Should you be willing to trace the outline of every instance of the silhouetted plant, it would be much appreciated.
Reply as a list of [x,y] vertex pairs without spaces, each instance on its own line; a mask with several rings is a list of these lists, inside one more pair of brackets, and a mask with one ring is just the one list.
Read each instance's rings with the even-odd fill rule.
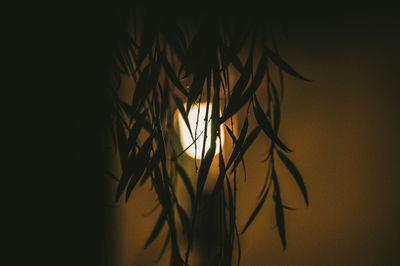
[[[123,196],[127,202],[134,188],[147,182],[151,183],[158,198],[160,213],[154,228],[145,245],[146,248],[156,239],[166,223],[169,231],[162,250],[169,244],[171,248],[171,265],[188,265],[193,239],[193,234],[205,184],[214,158],[218,159],[219,174],[211,197],[219,197],[223,203],[223,224],[220,232],[223,242],[214,259],[215,265],[232,265],[235,240],[238,245],[238,265],[240,261],[240,233],[244,233],[252,223],[264,204],[270,189],[273,194],[276,222],[283,248],[286,248],[284,209],[288,207],[283,204],[280,192],[279,181],[275,169],[275,160],[281,160],[296,181],[308,206],[307,191],[300,173],[287,155],[292,150],[279,138],[280,112],[284,84],[283,79],[284,73],[306,81],[308,80],[295,71],[280,55],[272,33],[266,21],[247,19],[237,22],[224,20],[211,13],[194,21],[169,17],[161,12],[150,16],[146,9],[128,13],[121,17],[120,31],[117,36],[110,76],[110,94],[115,108],[111,117],[113,138],[118,149],[123,174],[118,179],[116,202]],[[264,134],[271,140],[265,160],[267,166],[265,183],[259,195],[259,201],[244,227],[239,231],[236,222],[237,167],[244,162],[244,155],[260,134]],[[174,145],[176,137],[172,123],[173,113],[178,110],[189,127],[188,114],[190,109],[202,101],[212,106],[210,121],[204,118],[207,126],[211,128],[211,135],[207,136],[207,129],[197,135],[197,130],[191,129],[192,139],[204,138],[211,138],[211,146],[207,151],[203,148],[195,187],[179,161],[183,152]],[[184,209],[175,193],[175,185],[178,178],[182,179],[191,201],[191,213]],[[221,141],[221,124],[225,128],[233,144],[232,152],[228,155],[221,145],[221,152],[216,156],[216,143]],[[118,93],[123,78],[130,81],[129,86],[132,91],[131,102],[122,101]],[[236,137],[232,117],[243,109],[246,117]],[[261,106],[255,92],[261,87],[267,90],[267,106]],[[186,237],[186,247],[178,245],[178,223],[178,218]],[[254,116],[258,124],[255,128],[249,129],[248,116]],[[278,69],[278,82],[272,79],[271,68]],[[236,73],[238,79],[231,84],[232,73]]]

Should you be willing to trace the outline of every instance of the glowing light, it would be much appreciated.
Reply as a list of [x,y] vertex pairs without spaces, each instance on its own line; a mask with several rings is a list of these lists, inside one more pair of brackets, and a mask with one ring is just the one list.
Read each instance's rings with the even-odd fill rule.
[[[195,145],[186,124],[179,111],[176,111],[175,115],[178,119],[178,122],[180,134],[180,138],[183,149],[186,149],[190,144],[191,146],[184,152],[191,157],[197,159],[201,159],[202,150],[203,148],[205,123],[204,119],[206,114],[207,103],[201,103],[199,108],[199,105],[194,105],[189,112],[188,116],[189,124],[195,139],[197,138]],[[207,133],[205,147],[205,153],[209,150],[210,146],[211,124],[210,120],[212,107],[210,103],[207,121]],[[220,147],[219,140],[217,137],[216,144],[216,154],[220,153]],[[224,133],[221,127],[220,129],[221,135],[221,142],[223,146],[224,140]],[[197,124],[197,132],[196,129],[196,122]]]

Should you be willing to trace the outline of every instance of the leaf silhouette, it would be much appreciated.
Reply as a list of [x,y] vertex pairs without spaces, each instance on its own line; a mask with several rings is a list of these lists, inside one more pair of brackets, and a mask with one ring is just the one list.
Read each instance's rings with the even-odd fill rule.
[[283,206],[280,194],[280,190],[278,180],[274,169],[272,169],[271,176],[274,183],[274,198],[273,196],[275,203],[275,216],[281,241],[282,242],[283,250],[287,249],[286,248],[286,241],[285,224],[284,217]]
[[271,170],[272,167],[271,166],[267,168],[267,171],[265,181],[263,186],[261,190],[260,191],[259,196],[258,194],[257,198],[261,198],[264,193],[265,189],[266,189],[270,179],[268,178],[270,178]]
[[186,43],[185,38],[183,33],[177,24],[173,22],[168,22],[171,20],[167,20],[162,23],[161,28],[162,26],[161,31],[167,40],[168,43],[178,56],[180,60],[184,60],[185,56]]
[[143,31],[139,52],[137,59],[137,63],[139,67],[140,66],[144,59],[151,50],[153,46],[154,41],[153,43],[156,33],[154,26],[153,28],[150,22],[149,22],[144,25],[146,25]]
[[142,179],[140,181],[140,186],[142,186],[147,180],[149,176],[151,176],[154,169],[158,164],[160,160],[160,156],[158,148],[153,154],[152,158],[151,158],[146,170],[144,174]]
[[256,217],[264,203],[265,200],[268,194],[270,187],[270,185],[269,185],[266,191],[261,199],[254,210],[247,222],[241,233],[242,234],[244,233],[253,221],[255,217]]
[[255,117],[257,121],[261,128],[269,138],[286,152],[290,152],[291,150],[285,146],[276,134],[267,118],[262,109],[258,101],[256,96],[254,96],[255,101],[255,105],[253,105],[253,109]]
[[214,158],[215,152],[215,142],[213,145],[212,143],[210,148],[201,162],[197,180],[197,198],[200,200],[203,189],[208,175],[211,164]]
[[233,166],[232,169],[236,169],[236,168],[238,164],[243,158],[245,153],[251,145],[254,142],[258,135],[261,130],[261,129],[258,125],[248,136],[244,142],[244,144],[243,144],[239,154],[237,157]]
[[[127,201],[138,184],[142,185],[150,179],[152,192],[156,193],[161,212],[145,244],[146,249],[161,234],[166,223],[168,228],[161,252],[160,258],[170,242],[170,266],[188,265],[190,253],[196,214],[216,200],[221,203],[218,249],[209,260],[215,258],[215,264],[232,265],[240,262],[240,240],[236,223],[237,177],[237,166],[242,162],[246,177],[244,158],[250,146],[254,144],[261,131],[271,140],[268,144],[267,176],[250,216],[246,222],[241,233],[245,232],[254,221],[268,197],[272,184],[275,216],[282,245],[286,249],[286,239],[284,211],[294,209],[283,204],[276,175],[274,158],[275,152],[295,180],[308,207],[308,196],[304,182],[297,168],[285,153],[290,151],[278,136],[281,119],[281,101],[283,93],[283,72],[296,78],[309,81],[297,72],[279,54],[270,25],[253,18],[241,17],[240,21],[235,21],[242,12],[233,12],[227,20],[219,18],[220,13],[213,11],[203,17],[196,11],[180,17],[179,10],[170,13],[165,11],[166,3],[158,10],[150,3],[134,9],[129,8],[116,12],[118,16],[110,45],[110,89],[107,94],[110,98],[107,120],[112,128],[114,146],[121,164],[122,175],[117,177],[107,174],[118,181],[115,197],[117,201],[123,193]],[[203,146],[197,184],[194,184],[177,159],[188,147],[177,156],[176,144],[179,139],[172,130],[175,104],[190,132],[193,141],[189,148],[200,137],[211,141],[211,147],[207,151]],[[216,151],[216,144],[220,135],[220,125],[239,112],[248,105],[242,127],[236,134],[230,126],[224,125],[234,145],[229,155],[220,144],[218,176],[209,201],[202,195]],[[203,98],[207,98],[207,105],[212,104],[211,117],[206,123],[211,123],[211,134],[204,130],[196,137],[189,123],[188,114],[192,107]],[[190,198],[194,217],[190,217],[178,202],[176,195],[176,182],[180,177]],[[266,78],[268,106],[261,106],[255,94]],[[278,71],[279,84],[274,84],[269,73],[271,63]],[[252,111],[258,125],[251,131],[248,127],[248,116]],[[189,245],[183,262],[180,252],[184,240]],[[182,227],[188,239],[180,239],[178,224]],[[122,101],[128,86],[130,99]],[[139,139],[143,134],[150,137],[142,143]],[[220,116],[219,104],[225,106]],[[195,16],[194,23],[185,23]],[[272,43],[272,48],[266,47]]]
[[205,129],[203,129],[197,136],[195,140],[183,150],[177,155],[173,157],[173,160],[177,159],[179,157],[187,151],[191,146],[195,144],[197,140],[201,137],[204,132]]
[[132,174],[133,174],[128,185],[126,193],[126,197],[125,201],[127,202],[131,193],[136,185],[139,181],[148,163],[148,159],[150,150],[152,146],[153,136],[149,136],[140,149],[136,157],[134,170]]
[[178,204],[177,203],[177,207],[179,218],[180,216],[181,223],[183,227],[184,234],[188,234],[188,238],[190,238],[191,230],[191,223],[189,217],[186,213],[184,209]]
[[230,47],[225,46],[223,47],[220,48],[221,54],[224,54],[225,65],[224,63],[223,67],[227,67],[227,66],[230,62],[241,74],[244,70],[244,69],[243,65],[238,57]]
[[150,70],[151,65],[147,64],[140,75],[139,79],[136,84],[136,85],[132,99],[132,106],[134,112],[138,107],[139,105],[139,102],[143,99],[145,94],[149,91],[149,86],[150,74],[151,68]]
[[192,82],[188,97],[186,109],[186,113],[189,113],[190,108],[199,96],[203,89],[204,84],[205,80],[205,75],[201,75],[195,75]]
[[128,151],[127,140],[124,127],[123,127],[121,123],[117,123],[117,128],[116,128],[118,140],[118,147],[120,156],[121,164],[123,165],[126,163],[128,155]]
[[277,88],[275,86],[273,82],[271,82],[272,94],[274,98],[274,108],[273,106],[274,114],[274,128],[276,132],[279,130],[280,120],[280,100],[277,92]]
[[191,201],[192,205],[193,206],[195,198],[194,190],[192,184],[192,183],[189,177],[186,172],[180,164],[176,163],[176,168],[179,174],[180,175],[185,186],[187,191],[188,191]]
[[170,98],[171,90],[168,84],[168,82],[169,81],[165,80],[161,97],[162,97],[161,104],[161,121],[165,121],[165,117],[167,116],[168,110],[170,106]]
[[255,92],[260,85],[262,81],[264,78],[267,68],[267,59],[265,54],[264,53],[261,57],[259,62],[253,79],[249,87],[244,93],[242,97],[242,102],[244,106],[244,102],[245,104]]
[[172,67],[169,63],[164,54],[165,53],[160,53],[161,63],[162,61],[165,71],[169,77],[172,82],[176,87],[180,91],[186,96],[188,96],[188,93],[179,80],[174,71]]
[[188,117],[188,113],[185,112],[185,109],[183,104],[178,97],[174,94],[173,93],[173,97],[175,101],[182,118],[183,118],[186,125],[190,133],[192,139],[194,142],[194,137],[192,131]]
[[235,145],[230,157],[227,164],[226,168],[228,169],[234,160],[239,154],[241,151],[243,143],[244,142],[248,127],[248,119],[246,118],[240,134]]
[[119,181],[119,179],[113,174],[109,171],[106,170],[105,173],[107,175],[114,179],[114,180]]
[[277,151],[279,156],[281,160],[290,172],[294,178],[298,185],[303,195],[303,197],[307,206],[308,206],[309,202],[308,201],[308,197],[306,187],[300,173],[296,167],[289,158],[284,155],[283,153],[278,150]]
[[277,54],[270,49],[266,46],[264,46],[264,50],[267,52],[268,56],[276,65],[287,73],[297,78],[301,79],[305,81],[313,81],[303,77],[303,76],[298,73],[285,61]]
[[126,146],[130,148],[135,146],[136,140],[139,135],[139,134],[145,123],[145,118],[147,115],[147,110],[144,110],[143,112],[139,114],[136,118],[136,121],[130,132],[128,138]]
[[159,255],[157,259],[156,258],[155,262],[159,262],[165,252],[165,251],[170,239],[170,232],[168,232],[168,233],[165,240],[164,241],[164,242]]
[[242,94],[242,93],[245,89],[247,84],[248,84],[250,78],[251,70],[252,58],[249,56],[246,62],[246,64],[238,80],[232,90],[232,94],[226,108],[223,113],[221,117],[220,122],[221,124],[226,121],[229,117],[231,117],[243,106],[242,103],[243,102],[241,98]]
[[226,172],[226,170],[224,161],[221,151],[219,154],[219,174],[215,185],[214,186],[211,196],[212,199],[215,199],[216,195],[223,189],[223,183]]
[[145,244],[144,248],[146,249],[155,239],[160,233],[166,221],[166,216],[164,211],[162,211],[158,218],[156,223],[150,235]]
[[233,143],[236,143],[237,140],[234,134],[230,128],[226,125],[225,126],[225,127],[232,140]]

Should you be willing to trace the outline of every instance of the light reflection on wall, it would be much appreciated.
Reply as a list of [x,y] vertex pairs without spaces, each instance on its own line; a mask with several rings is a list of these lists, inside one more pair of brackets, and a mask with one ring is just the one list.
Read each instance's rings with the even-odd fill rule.
[[[204,130],[206,125],[205,116],[206,118],[207,103],[200,103],[200,106],[194,105],[190,110],[188,116],[189,123],[193,134],[193,138],[198,140],[193,144],[193,140],[189,130],[183,118],[178,109],[175,113],[175,120],[178,120],[178,124],[182,148],[185,149],[188,147],[190,147],[184,152],[192,158],[201,159],[202,152],[204,143]],[[212,105],[209,103],[207,122],[206,140],[205,147],[205,152],[207,152],[210,147],[211,123],[210,119],[211,115]],[[220,144],[217,138],[216,149],[216,156],[220,151]],[[222,146],[224,143],[224,132],[221,127],[221,140]]]

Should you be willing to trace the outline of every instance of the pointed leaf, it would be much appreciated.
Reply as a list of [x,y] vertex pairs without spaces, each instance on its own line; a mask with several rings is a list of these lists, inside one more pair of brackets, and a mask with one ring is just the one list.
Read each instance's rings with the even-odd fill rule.
[[261,57],[259,62],[253,79],[249,87],[244,93],[242,97],[242,102],[247,102],[250,98],[255,92],[260,85],[265,76],[265,75],[267,68],[267,59],[265,54],[264,53]]
[[159,262],[165,252],[165,251],[170,239],[170,232],[168,232],[168,233],[165,240],[164,241],[162,248],[158,257],[155,262],[157,262],[155,263]]
[[286,248],[286,241],[285,224],[284,217],[283,206],[280,194],[280,190],[278,180],[274,169],[272,169],[272,171],[271,176],[274,183],[274,198],[273,196],[275,203],[275,216],[281,241],[282,242],[283,250],[287,249]]
[[110,172],[106,170],[105,173],[107,175],[114,179],[114,180],[119,181],[119,180],[115,175]]
[[264,192],[267,187],[267,186],[269,183],[270,178],[271,170],[272,167],[270,165],[267,169],[265,180],[264,184],[258,196],[257,197],[257,198],[261,198],[264,193]]
[[146,242],[145,247],[144,245],[145,250],[155,239],[158,236],[162,229],[166,221],[166,216],[164,211],[162,211],[149,237]]
[[246,118],[240,134],[232,152],[227,164],[226,168],[229,169],[230,166],[234,160],[238,155],[240,152],[242,148],[243,142],[244,142],[248,127],[248,119]]
[[127,162],[128,153],[127,138],[125,132],[125,130],[120,121],[117,122],[117,127],[118,147],[120,156],[121,164],[123,165]]
[[276,65],[287,73],[297,78],[301,79],[305,81],[313,81],[303,77],[303,76],[298,73],[286,62],[277,54],[270,49],[268,47],[264,46],[264,50],[267,52],[268,56]]
[[245,89],[249,81],[251,72],[251,68],[252,60],[251,56],[249,56],[243,71],[240,76],[233,89],[232,90],[232,94],[226,107],[221,117],[220,122],[221,124],[226,121],[229,117],[231,117],[243,106],[241,97],[243,92]]
[[237,140],[234,134],[230,128],[226,125],[225,126],[225,127],[232,140],[233,143],[236,143]]
[[186,113],[189,113],[189,111],[193,104],[202,92],[205,80],[205,75],[201,75],[195,75],[192,82],[189,93],[187,103],[186,109]]
[[136,117],[136,121],[129,134],[127,142],[127,149],[131,150],[132,149],[134,148],[137,138],[139,135],[139,134],[145,123],[145,119],[147,115],[147,110],[145,110]]
[[151,27],[151,24],[148,20],[146,24],[145,22],[145,27],[143,31],[143,33],[141,37],[141,42],[139,52],[137,59],[137,63],[139,67],[140,66],[144,59],[151,50],[153,46],[156,33],[155,28]]
[[240,153],[236,159],[232,169],[235,169],[240,161],[243,159],[245,153],[251,145],[254,142],[258,135],[261,130],[261,129],[258,125],[248,136],[244,142],[244,143],[241,149]]
[[288,147],[284,145],[280,139],[278,137],[272,127],[268,119],[262,109],[258,101],[256,96],[254,96],[255,101],[255,105],[253,105],[253,109],[255,117],[257,121],[261,128],[270,139],[285,151],[287,152],[291,151]]
[[125,201],[128,201],[130,195],[136,185],[139,181],[148,163],[150,148],[151,150],[153,137],[152,135],[148,137],[148,138],[144,143],[140,149],[136,157],[134,170],[133,171],[133,175],[131,178],[127,188]]
[[193,206],[195,198],[194,190],[192,184],[192,183],[189,177],[186,172],[183,168],[182,166],[177,163],[176,164],[176,168],[178,172],[181,177],[183,182],[190,197],[192,205]]
[[279,130],[280,120],[280,100],[277,91],[277,89],[273,83],[272,81],[271,83],[272,93],[274,101],[274,121],[274,127],[275,131],[277,131]]
[[188,115],[185,111],[184,105],[183,104],[179,98],[174,94],[173,93],[173,97],[180,113],[180,114],[184,121],[189,131],[193,141],[194,141],[194,137],[192,131],[188,117]]
[[199,201],[201,199],[201,195],[210,169],[211,164],[214,158],[215,152],[215,145],[211,145],[210,149],[207,152],[205,156],[202,160],[201,162],[197,180],[197,197]]
[[291,160],[278,150],[277,151],[279,156],[281,160],[290,172],[294,178],[298,185],[303,195],[306,204],[308,207],[309,202],[308,201],[308,197],[306,187],[300,173],[296,167]]
[[132,99],[132,104],[133,112],[137,109],[139,104],[142,100],[147,91],[149,91],[148,86],[149,88],[150,71],[152,70],[150,69],[151,65],[149,64],[144,67],[144,68],[140,75],[135,87]]
[[160,160],[159,150],[158,149],[153,153],[153,157],[151,158],[146,170],[146,171],[143,176],[143,177],[140,181],[140,186],[142,186],[152,174],[153,171],[158,164]]
[[177,208],[178,212],[181,222],[183,229],[184,234],[187,234],[188,236],[188,238],[190,238],[191,230],[191,223],[189,217],[184,209],[178,204],[177,203]]
[[259,202],[254,210],[246,224],[241,233],[242,234],[244,233],[253,221],[257,215],[264,203],[269,191],[270,187],[270,185],[269,185],[261,200]]
[[167,41],[169,45],[175,52],[178,57],[181,61],[185,58],[184,53],[185,48],[186,50],[186,43],[184,35],[177,23],[172,22],[168,21],[164,21],[161,26],[161,30]]
[[171,81],[176,87],[180,91],[186,96],[188,96],[188,93],[183,86],[176,75],[172,67],[169,63],[168,60],[164,54],[165,53],[160,53],[161,62],[162,62],[166,73],[169,77]]
[[[224,161],[223,156],[221,151],[219,154],[219,174],[215,185],[214,186],[212,193],[211,199],[215,199],[216,195],[223,189],[223,183],[226,172],[225,164]],[[210,201],[213,202],[215,201]]]

